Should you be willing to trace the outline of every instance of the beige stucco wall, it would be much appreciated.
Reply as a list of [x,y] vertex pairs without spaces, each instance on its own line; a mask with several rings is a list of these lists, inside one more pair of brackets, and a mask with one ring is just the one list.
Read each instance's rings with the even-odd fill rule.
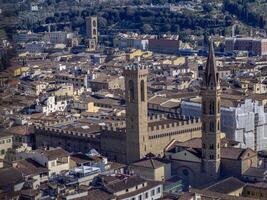
[[12,137],[14,136],[6,136],[8,137],[4,137],[0,138],[0,159],[4,159],[7,151],[8,149],[12,149],[13,140]]

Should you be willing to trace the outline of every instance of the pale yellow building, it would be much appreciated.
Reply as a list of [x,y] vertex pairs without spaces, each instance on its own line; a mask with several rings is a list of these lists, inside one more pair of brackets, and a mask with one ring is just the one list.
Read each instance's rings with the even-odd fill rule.
[[162,181],[167,180],[171,178],[171,163],[168,161],[162,159],[156,158],[146,158],[141,160],[140,160],[131,164],[129,167],[130,172],[136,175],[146,179],[158,181]]
[[74,100],[74,101],[71,106],[73,108],[71,109],[77,110],[88,112],[90,112],[94,113],[98,112],[100,108],[98,106],[97,107],[93,101],[88,100],[82,101],[84,100]]
[[153,54],[153,53],[149,51],[135,50],[135,49],[133,50],[128,54],[127,59],[130,60],[138,57],[142,57],[147,58],[152,56]]
[[0,159],[5,159],[6,154],[8,151],[8,150],[12,149],[13,143],[13,135],[5,131],[1,130],[0,131]]

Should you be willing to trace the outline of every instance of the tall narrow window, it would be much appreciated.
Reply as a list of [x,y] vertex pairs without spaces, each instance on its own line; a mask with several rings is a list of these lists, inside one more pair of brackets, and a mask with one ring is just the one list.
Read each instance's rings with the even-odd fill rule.
[[204,122],[202,122],[202,129],[205,133],[206,129],[206,123]]
[[144,80],[141,80],[140,86],[141,90],[141,101],[145,101],[145,91]]
[[211,121],[210,124],[210,132],[213,132],[214,130],[214,122]]
[[217,122],[217,127],[218,127],[217,129],[219,132],[220,128],[220,121]]
[[209,110],[209,114],[214,114],[214,101],[212,100],[210,101]]
[[218,106],[217,104],[218,109],[217,107],[218,113],[220,113],[220,101],[218,101]]
[[129,80],[129,91],[130,93],[129,98],[129,102],[134,102],[134,97],[135,99],[134,94],[134,85],[133,80]]
[[206,102],[204,100],[202,104],[203,113],[206,114]]

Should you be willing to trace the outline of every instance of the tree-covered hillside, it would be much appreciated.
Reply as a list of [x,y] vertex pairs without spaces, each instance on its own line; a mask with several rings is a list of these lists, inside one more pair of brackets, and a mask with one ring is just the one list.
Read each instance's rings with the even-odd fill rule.
[[267,29],[267,1],[265,0],[224,0],[224,9],[232,14],[236,15],[240,20],[248,24],[248,25],[255,26],[261,28]]

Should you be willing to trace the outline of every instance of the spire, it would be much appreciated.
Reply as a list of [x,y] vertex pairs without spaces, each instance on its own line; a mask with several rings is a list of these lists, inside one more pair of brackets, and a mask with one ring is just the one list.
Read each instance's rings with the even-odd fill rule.
[[213,41],[212,39],[210,40],[209,51],[207,61],[204,77],[203,84],[204,87],[215,87],[215,88],[219,85],[218,82],[217,68],[216,63],[214,49],[213,45]]

